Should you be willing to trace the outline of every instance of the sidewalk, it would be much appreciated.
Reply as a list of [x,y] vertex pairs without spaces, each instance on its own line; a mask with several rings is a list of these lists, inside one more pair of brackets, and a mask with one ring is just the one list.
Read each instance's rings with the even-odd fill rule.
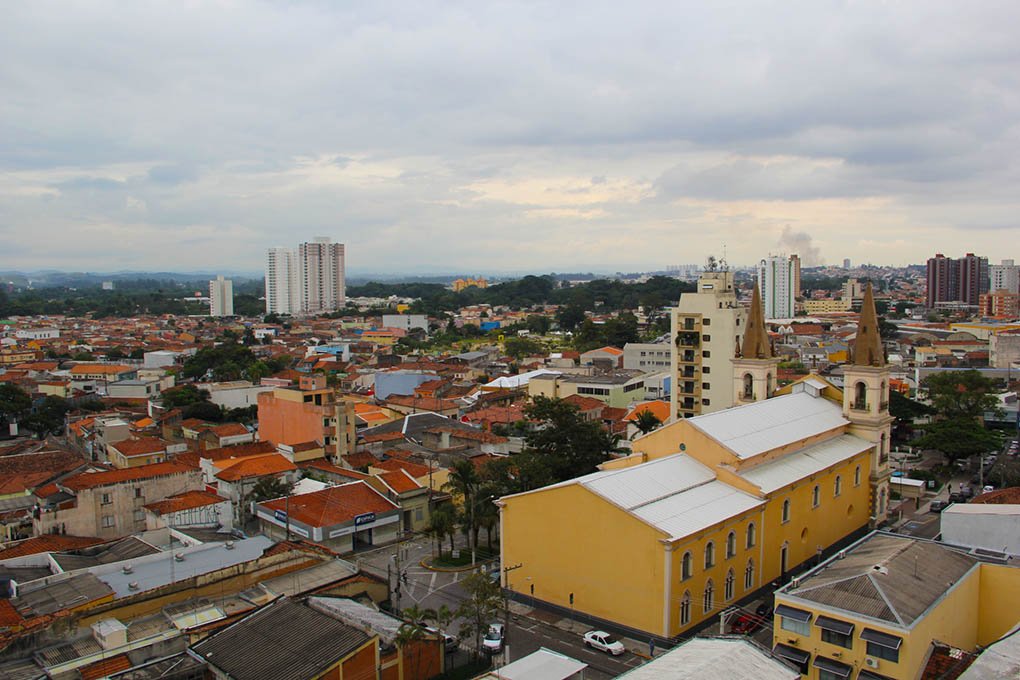
[[[565,617],[560,617],[552,613],[534,609],[527,605],[512,601],[510,605],[510,612],[514,619],[525,619],[538,624],[551,626],[575,636],[580,645],[583,634],[593,629],[592,625]],[[614,636],[623,644],[626,650],[640,657],[651,659],[648,640],[641,641],[626,637]],[[654,656],[659,656],[669,650],[657,645],[654,652]]]

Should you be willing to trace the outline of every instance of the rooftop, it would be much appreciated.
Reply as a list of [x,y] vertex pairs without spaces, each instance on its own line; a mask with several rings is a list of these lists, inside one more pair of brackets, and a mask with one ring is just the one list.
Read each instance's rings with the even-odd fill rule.
[[850,424],[842,415],[842,407],[829,399],[803,392],[780,396],[692,418],[688,422],[729,449],[741,460]]
[[98,487],[168,475],[190,473],[194,468],[171,462],[163,462],[130,468],[96,472],[88,472],[79,474],[60,482],[61,485],[73,491]]
[[768,651],[759,648],[748,639],[742,638],[695,638],[654,659],[618,677],[625,680],[743,680],[751,677],[757,680],[795,680],[801,677],[799,672],[772,657]]
[[873,449],[874,443],[849,434],[842,434],[788,454],[776,459],[739,472],[740,476],[756,485],[765,493],[770,493],[799,480],[820,472],[849,458]]
[[935,542],[897,535],[875,532],[832,559],[781,589],[779,593],[903,626],[910,626],[968,573],[978,560]]
[[355,481],[306,494],[302,494],[260,503],[260,506],[272,512],[279,511],[288,512],[291,519],[301,522],[308,526],[324,527],[351,521],[358,515],[369,513],[381,513],[399,508],[363,481]]

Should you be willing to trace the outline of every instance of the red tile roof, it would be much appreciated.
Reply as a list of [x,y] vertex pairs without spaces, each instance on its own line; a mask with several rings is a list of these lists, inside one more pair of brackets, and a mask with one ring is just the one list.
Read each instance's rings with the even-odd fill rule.
[[453,438],[465,439],[485,443],[498,444],[510,441],[505,437],[487,432],[455,428],[448,426],[441,426],[426,430],[426,433],[433,434],[446,433],[450,434]]
[[1009,487],[1011,488],[1000,489],[984,493],[979,495],[970,501],[970,503],[995,504],[1020,504],[1020,487]]
[[224,502],[228,500],[215,494],[204,491],[190,491],[177,494],[158,502],[144,505],[145,508],[162,515]]
[[391,441],[405,438],[401,432],[387,432],[389,433],[369,434],[360,438],[361,442],[369,443]]
[[0,550],[0,560],[48,552],[53,552],[81,548],[102,543],[108,539],[93,537],[85,537],[62,535],[41,535],[12,544]]
[[199,459],[203,458],[214,462],[227,459],[275,453],[277,449],[273,443],[265,441],[259,441],[224,447],[220,447],[196,451],[190,451],[179,454],[175,457],[175,461],[196,468],[200,467]]
[[421,398],[409,396],[391,395],[384,400],[385,403],[391,403],[400,406],[411,407],[428,411],[441,411],[459,408],[459,403],[455,400],[436,398]]
[[129,659],[127,654],[119,654],[119,655],[101,660],[78,669],[82,680],[97,680],[122,671],[130,669],[133,665]]
[[241,458],[215,475],[218,479],[231,482],[244,478],[260,477],[277,474],[298,469],[295,465],[282,455],[274,453],[261,456]]
[[356,452],[344,455],[345,462],[353,468],[357,468],[368,467],[376,464],[378,460],[374,455],[369,452]]
[[588,411],[595,410],[599,408],[604,408],[606,404],[597,399],[576,394],[563,398],[564,402],[576,405],[582,413]]
[[0,602],[0,626],[11,627],[20,625],[24,619],[15,609],[8,599],[2,599]]
[[290,518],[310,526],[325,527],[350,521],[359,515],[369,513],[383,513],[399,508],[363,481],[357,481],[346,484],[327,488],[320,491],[292,496],[287,499],[275,499],[258,505],[268,510],[289,512]]
[[606,406],[603,410],[601,416],[602,420],[617,421],[624,419],[628,412],[627,409]]
[[167,442],[160,439],[148,437],[137,439],[130,439],[108,445],[125,456],[148,455],[158,453],[165,453]]
[[303,462],[298,466],[305,469],[317,470],[348,478],[354,480],[367,479],[370,475],[358,471],[345,468],[334,465],[324,459],[318,459],[310,461]]
[[413,478],[421,478],[429,475],[429,467],[397,458],[391,458],[374,464],[374,467],[388,471],[406,470]]
[[225,437],[250,434],[249,432],[243,425],[236,423],[230,423],[222,425],[210,429],[217,437]]
[[182,474],[193,471],[192,467],[173,462],[162,462],[130,468],[99,472],[83,473],[74,476],[63,481],[61,485],[72,491],[76,491],[86,489],[167,475]]
[[398,470],[396,471],[384,472],[377,475],[385,484],[399,494],[424,488],[409,474],[404,470]]

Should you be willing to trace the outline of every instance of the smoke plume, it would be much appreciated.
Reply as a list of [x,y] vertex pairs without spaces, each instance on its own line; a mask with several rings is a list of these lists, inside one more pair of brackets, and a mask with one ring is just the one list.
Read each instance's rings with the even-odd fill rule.
[[789,254],[798,254],[804,267],[808,267],[824,265],[824,260],[820,254],[820,249],[813,245],[812,237],[805,232],[794,232],[788,224],[783,230],[778,245]]

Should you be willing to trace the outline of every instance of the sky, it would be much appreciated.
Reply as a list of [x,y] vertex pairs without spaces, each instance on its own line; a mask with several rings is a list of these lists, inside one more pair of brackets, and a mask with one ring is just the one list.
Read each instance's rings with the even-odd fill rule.
[[328,236],[347,245],[348,273],[647,271],[724,256],[735,265],[749,265],[771,253],[799,253],[808,266],[843,262],[902,265],[922,262],[936,252],[1019,258],[1020,176],[1020,2],[945,1],[573,2],[412,1],[278,2],[49,2],[6,3],[0,33],[0,270],[261,271],[267,248]]

